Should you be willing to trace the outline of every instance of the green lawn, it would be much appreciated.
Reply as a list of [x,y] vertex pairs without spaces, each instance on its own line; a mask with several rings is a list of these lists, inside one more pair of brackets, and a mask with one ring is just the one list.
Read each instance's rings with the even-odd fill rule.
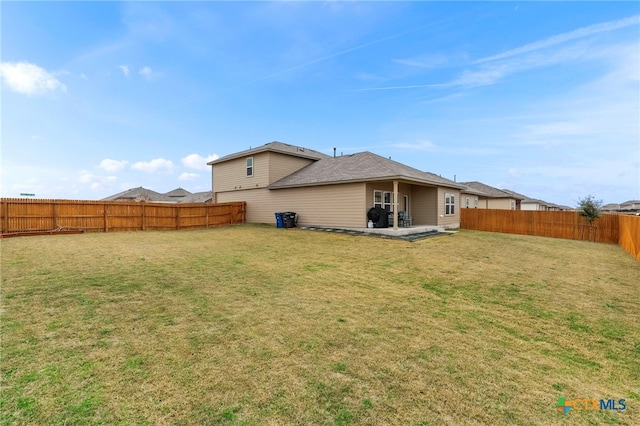
[[[1,370],[0,424],[194,424],[299,425],[582,424],[640,424],[640,262],[616,245],[468,231],[414,242],[260,226],[244,225],[210,230],[93,234],[2,239]],[[570,410],[566,415],[554,408],[559,399],[626,399],[626,411]]]

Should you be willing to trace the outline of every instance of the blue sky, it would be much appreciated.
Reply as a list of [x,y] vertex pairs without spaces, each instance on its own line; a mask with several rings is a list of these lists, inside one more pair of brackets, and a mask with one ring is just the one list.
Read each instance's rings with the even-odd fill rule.
[[588,193],[607,203],[640,198],[640,3],[636,2],[135,2],[5,2],[1,2],[1,196],[12,197],[31,192],[39,198],[99,199],[138,185],[164,193],[180,186],[192,192],[211,190],[207,160],[276,140],[333,154],[369,151],[457,181],[477,181],[571,207]]

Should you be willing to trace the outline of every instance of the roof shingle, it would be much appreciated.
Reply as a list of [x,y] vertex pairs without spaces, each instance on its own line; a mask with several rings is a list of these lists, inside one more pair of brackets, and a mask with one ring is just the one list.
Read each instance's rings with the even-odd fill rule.
[[354,154],[335,157],[327,156],[271,184],[268,188],[275,189],[291,187],[308,186],[351,182],[396,179],[401,179],[434,185],[443,186],[462,189],[463,186],[452,181],[431,173],[419,170],[369,152],[363,152]]
[[314,150],[287,144],[280,142],[274,141],[258,147],[231,154],[217,159],[207,163],[209,165],[213,165],[231,160],[248,156],[263,152],[276,152],[288,155],[316,160],[323,158],[331,158],[330,156]]

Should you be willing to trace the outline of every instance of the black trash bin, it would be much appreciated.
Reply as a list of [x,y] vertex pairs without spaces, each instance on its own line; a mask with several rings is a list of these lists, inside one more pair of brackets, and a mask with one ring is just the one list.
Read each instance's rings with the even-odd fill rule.
[[282,214],[285,228],[291,228],[296,227],[297,218],[297,214],[294,212],[284,212]]

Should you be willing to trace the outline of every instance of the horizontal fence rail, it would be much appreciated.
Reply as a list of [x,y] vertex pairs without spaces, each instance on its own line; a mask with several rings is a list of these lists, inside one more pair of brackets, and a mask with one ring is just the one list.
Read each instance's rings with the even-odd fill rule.
[[592,241],[618,244],[640,261],[640,217],[620,214],[604,214],[590,224],[575,211],[535,211],[513,210],[483,209],[472,209],[466,208],[461,210],[461,228],[465,229],[538,236]]
[[171,230],[200,229],[242,223],[246,221],[246,203],[236,202],[216,204],[205,203],[175,204],[138,202],[28,199],[1,198],[0,203],[0,229],[3,236],[29,235],[37,233],[104,232],[150,230]]

